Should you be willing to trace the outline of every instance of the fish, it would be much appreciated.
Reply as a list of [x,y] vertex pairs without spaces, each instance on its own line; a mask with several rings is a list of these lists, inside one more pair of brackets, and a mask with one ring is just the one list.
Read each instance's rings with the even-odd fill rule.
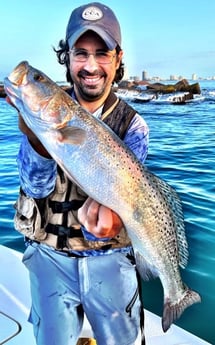
[[132,152],[114,132],[102,121],[96,118],[82,107],[74,100],[57,84],[41,71],[33,67],[26,61],[21,61],[4,81],[4,87],[7,95],[20,112],[26,124],[37,136],[51,156],[63,170],[70,180],[80,187],[90,197],[117,213],[121,219],[131,241],[134,252],[137,270],[142,279],[147,280],[154,276],[159,278],[163,288],[163,307],[162,326],[164,333],[180,317],[186,308],[201,301],[200,295],[195,291],[191,289],[182,281],[180,269],[186,267],[188,260],[188,249],[182,203],[175,189],[162,179],[153,173],[143,164],[138,160]]

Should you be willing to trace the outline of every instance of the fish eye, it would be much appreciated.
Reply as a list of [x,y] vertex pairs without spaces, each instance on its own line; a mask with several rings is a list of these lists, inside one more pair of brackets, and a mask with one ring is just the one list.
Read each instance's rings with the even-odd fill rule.
[[35,81],[42,81],[43,80],[43,76],[41,74],[37,73],[35,73],[33,77]]

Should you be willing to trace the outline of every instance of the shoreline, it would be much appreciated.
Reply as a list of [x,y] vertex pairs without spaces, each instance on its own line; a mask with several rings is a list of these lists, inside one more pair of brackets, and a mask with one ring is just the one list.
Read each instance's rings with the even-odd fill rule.
[[[171,84],[153,83],[154,84],[146,83],[132,83],[126,80],[122,81],[115,87],[113,86],[112,90],[116,92],[120,89],[129,90],[135,90],[139,92],[139,93],[143,92],[141,86],[145,86],[145,92],[157,95],[158,93],[165,94],[171,94],[177,92],[188,92],[192,94],[201,94],[201,89],[199,83],[189,84],[189,82],[185,79],[183,79],[175,84]],[[6,97],[6,93],[4,89],[4,85],[0,83],[0,98],[4,98]],[[71,87],[67,85],[58,85],[61,87],[66,91]]]

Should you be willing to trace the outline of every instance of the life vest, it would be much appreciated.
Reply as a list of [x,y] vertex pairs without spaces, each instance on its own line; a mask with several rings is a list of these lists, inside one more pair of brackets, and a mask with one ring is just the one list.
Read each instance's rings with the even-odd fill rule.
[[[82,190],[68,179],[62,170],[58,166],[55,189],[48,197],[41,199],[37,199],[29,197],[21,190],[17,201],[15,205],[16,212],[14,220],[15,228],[29,239],[45,243],[54,247],[59,250],[70,249],[68,250],[79,251],[94,249],[96,250],[101,249],[119,248],[131,245],[130,240],[124,228],[121,231],[117,236],[109,240],[86,240],[81,230],[81,226],[77,219],[77,211],[82,205],[88,197]],[[135,110],[122,100],[118,99],[115,94],[111,92],[103,107],[102,120],[123,140],[129,125],[136,112]]]

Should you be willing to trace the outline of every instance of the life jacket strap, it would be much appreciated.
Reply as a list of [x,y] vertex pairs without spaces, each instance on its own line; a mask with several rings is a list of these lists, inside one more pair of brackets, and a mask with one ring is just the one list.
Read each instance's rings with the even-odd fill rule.
[[84,201],[85,200],[78,200],[64,201],[62,202],[53,200],[49,200],[49,206],[52,210],[53,213],[63,213],[71,211],[75,211],[77,210],[83,205]]
[[81,238],[83,237],[83,233],[82,233],[81,229],[77,229],[72,227],[67,227],[60,225],[56,225],[48,223],[45,230],[47,233],[51,233],[57,236],[65,236],[71,238],[79,237]]
[[57,239],[57,248],[62,249],[66,247],[67,245],[67,239],[70,238],[83,238],[83,234],[81,230],[82,229],[76,229],[72,227],[67,227],[60,225],[56,225],[48,223],[45,230],[48,233],[54,234],[54,235],[58,236]]

